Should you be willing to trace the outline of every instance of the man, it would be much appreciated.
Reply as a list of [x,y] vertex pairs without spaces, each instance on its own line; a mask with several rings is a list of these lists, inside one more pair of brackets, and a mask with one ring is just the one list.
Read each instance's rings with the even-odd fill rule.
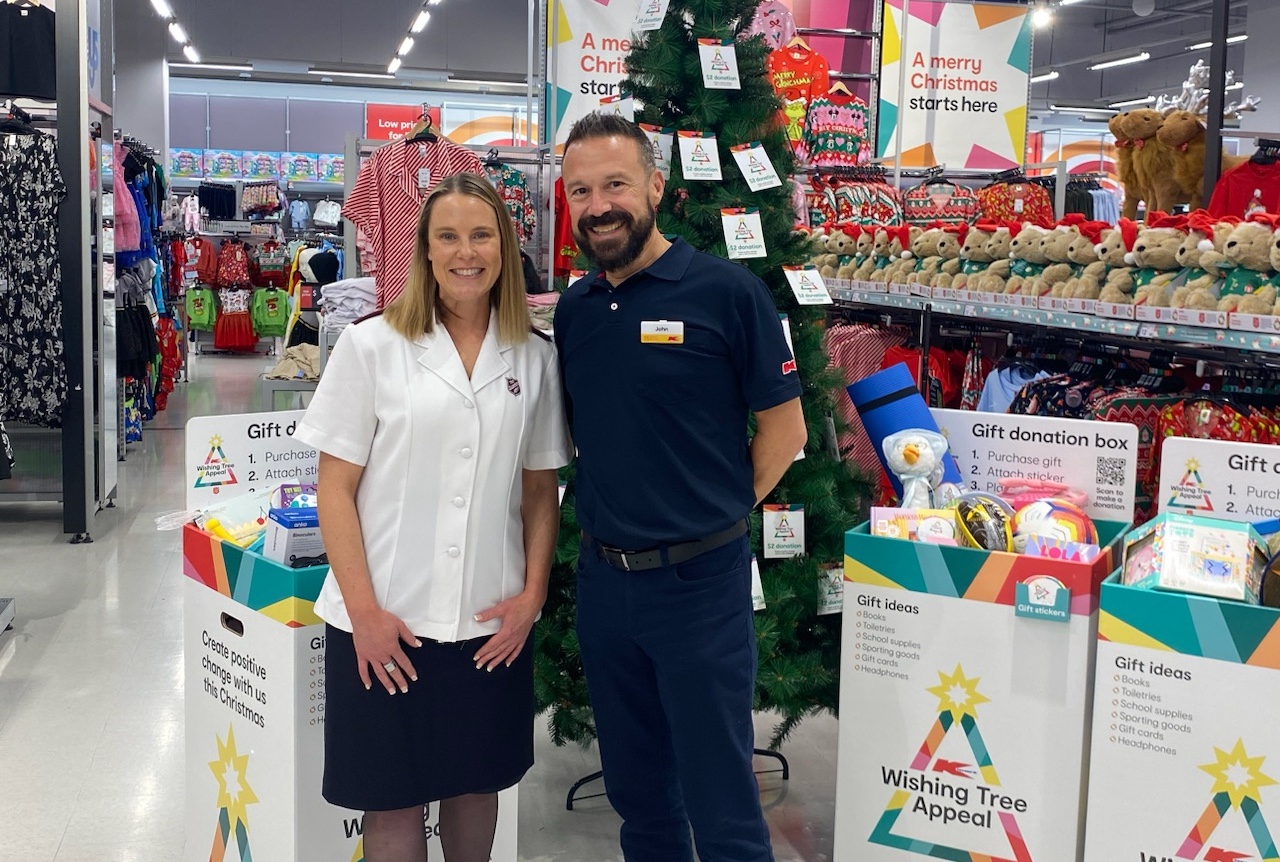
[[[554,324],[573,436],[577,449],[577,517],[583,529],[578,575],[578,628],[609,800],[622,817],[621,844],[627,862],[693,862],[690,826],[701,862],[769,862],[773,859],[751,763],[754,744],[752,719],[756,650],[750,592],[749,512],[771,491],[806,441],[798,381],[774,303],[765,285],[742,266],[695,250],[681,239],[670,241],[656,230],[655,211],[665,187],[644,132],[618,116],[591,114],[573,126],[561,169],[576,241],[598,267],[561,297]],[[748,411],[756,415],[758,434],[747,444]]]

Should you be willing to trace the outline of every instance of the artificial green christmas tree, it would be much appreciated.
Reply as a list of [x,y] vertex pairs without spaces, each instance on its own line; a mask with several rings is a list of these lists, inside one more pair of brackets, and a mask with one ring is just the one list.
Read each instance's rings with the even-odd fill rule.
[[[822,345],[824,308],[798,305],[785,277],[782,266],[803,264],[808,258],[805,238],[795,232],[790,184],[752,192],[732,156],[730,147],[760,141],[781,178],[794,172],[794,160],[778,118],[781,105],[764,73],[768,49],[761,36],[743,38],[760,0],[672,0],[661,28],[640,35],[627,59],[629,77],[622,86],[637,101],[637,121],[672,131],[694,131],[716,135],[723,181],[685,180],[678,145],[673,148],[670,177],[657,219],[664,233],[681,235],[695,248],[728,257],[720,211],[731,208],[759,209],[768,257],[742,261],[768,285],[780,312],[789,317],[809,436],[804,459],[794,463],[767,501],[804,505],[807,556],[781,560],[759,560],[767,608],[756,613],[759,660],[756,709],[776,712],[781,718],[769,745],[775,749],[806,716],[837,709],[841,616],[817,616],[820,565],[842,563],[844,532],[860,520],[869,486],[834,455],[830,421],[843,378],[828,369]],[[549,726],[554,742],[587,744],[596,736],[574,627],[575,571],[580,536],[574,509],[572,472],[566,472],[568,487],[563,506],[560,540],[547,603],[538,627],[535,659],[536,693],[540,710],[550,710]],[[704,86],[698,46],[699,39],[734,40],[742,89],[709,89]],[[753,515],[753,546],[760,555],[760,517]]]

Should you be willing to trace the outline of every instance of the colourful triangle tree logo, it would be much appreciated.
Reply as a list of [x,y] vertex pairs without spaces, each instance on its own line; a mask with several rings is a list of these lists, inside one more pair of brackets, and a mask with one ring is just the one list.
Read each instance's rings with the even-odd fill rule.
[[247,781],[246,775],[250,755],[238,753],[233,727],[229,725],[226,740],[216,736],[218,758],[207,763],[218,784],[218,819],[209,855],[210,862],[225,862],[228,852],[234,843],[240,862],[252,862],[252,852],[249,840],[247,817],[247,807],[260,801]]
[[1250,757],[1244,748],[1242,739],[1238,739],[1231,751],[1214,748],[1215,760],[1198,768],[1214,777],[1213,797],[1177,853],[1177,858],[1207,862],[1230,862],[1254,858],[1253,854],[1216,846],[1212,839],[1214,833],[1233,810],[1238,810],[1243,817],[1256,846],[1257,857],[1267,862],[1280,861],[1280,854],[1261,809],[1261,788],[1278,783],[1262,771],[1263,756]]
[[[933,774],[936,780],[957,778],[975,782],[974,787],[999,788],[1000,780],[977,722],[977,706],[990,700],[978,691],[979,678],[968,678],[958,663],[953,673],[938,672],[939,684],[926,690],[940,699],[938,716],[907,770],[897,771],[894,791],[884,812],[876,824],[868,840],[874,843],[933,858],[962,862],[1033,862],[1013,812],[993,809],[990,813],[998,819],[991,826],[1002,830],[1009,847],[1009,856],[990,855],[984,852],[913,838],[893,831],[899,820],[912,804],[912,797],[920,795],[911,791],[907,773],[914,771],[921,773],[921,784],[928,780],[925,776]],[[962,733],[973,757],[973,765],[937,757],[945,737],[957,728]],[[921,804],[922,796],[914,804]]]
[[201,488],[236,484],[238,480],[235,475],[232,462],[228,461],[222,447],[223,440],[218,434],[210,439],[210,450],[203,464],[197,468],[197,479],[194,487]]
[[1210,496],[1199,473],[1200,464],[1197,459],[1191,458],[1186,462],[1184,475],[1175,487],[1167,505],[1193,511],[1214,511]]

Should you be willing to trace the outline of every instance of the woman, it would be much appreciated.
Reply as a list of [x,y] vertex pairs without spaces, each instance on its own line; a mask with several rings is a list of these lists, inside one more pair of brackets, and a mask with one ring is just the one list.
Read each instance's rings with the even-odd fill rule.
[[381,314],[349,326],[339,340],[295,438],[319,449],[319,519],[331,568],[315,607],[327,624],[324,798],[337,805],[365,811],[363,834],[367,862],[421,862],[425,855],[423,804],[439,800],[441,838],[447,862],[488,862],[497,819],[497,792],[518,782],[533,762],[532,625],[544,601],[559,521],[556,471],[570,456],[553,345],[529,329],[519,250],[510,216],[491,185],[475,174],[461,174],[440,182],[420,212],[415,254],[405,291]]

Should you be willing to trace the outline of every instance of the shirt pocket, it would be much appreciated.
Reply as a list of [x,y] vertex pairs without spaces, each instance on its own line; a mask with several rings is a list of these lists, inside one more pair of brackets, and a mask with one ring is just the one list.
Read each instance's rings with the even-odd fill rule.
[[707,398],[709,394],[732,384],[732,376],[727,357],[727,347],[719,336],[708,330],[686,325],[683,344],[642,344],[638,346],[643,373],[637,389],[643,397],[656,403],[669,404],[681,403]]

